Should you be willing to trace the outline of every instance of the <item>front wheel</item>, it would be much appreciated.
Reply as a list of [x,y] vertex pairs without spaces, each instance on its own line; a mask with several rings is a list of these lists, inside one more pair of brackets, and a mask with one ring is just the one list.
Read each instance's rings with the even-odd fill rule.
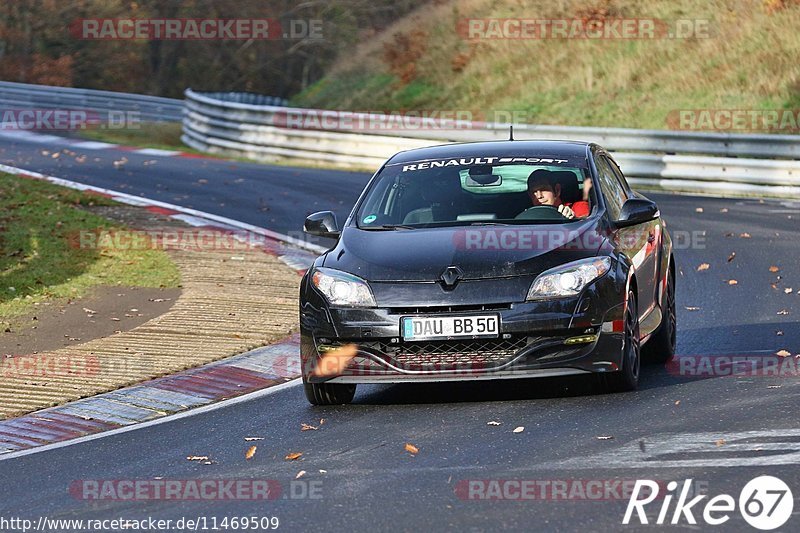
[[356,384],[318,383],[304,383],[304,390],[308,401],[314,405],[339,405],[351,403],[354,397],[356,389]]
[[634,292],[629,291],[624,324],[624,336],[622,354],[622,368],[618,371],[604,375],[606,387],[610,392],[623,392],[635,390],[638,384],[641,362],[640,330],[638,316],[638,309]]

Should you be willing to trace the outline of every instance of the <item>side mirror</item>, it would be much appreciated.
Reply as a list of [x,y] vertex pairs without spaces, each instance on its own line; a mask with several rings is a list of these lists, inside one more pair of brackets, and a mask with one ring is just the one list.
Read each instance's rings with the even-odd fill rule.
[[309,234],[321,237],[334,238],[338,238],[341,232],[339,230],[336,217],[334,213],[330,211],[323,211],[311,214],[306,219],[304,225],[304,231]]
[[619,220],[615,221],[616,227],[626,227],[645,223],[653,220],[659,216],[659,210],[656,204],[650,200],[642,198],[629,198],[623,205],[621,211]]

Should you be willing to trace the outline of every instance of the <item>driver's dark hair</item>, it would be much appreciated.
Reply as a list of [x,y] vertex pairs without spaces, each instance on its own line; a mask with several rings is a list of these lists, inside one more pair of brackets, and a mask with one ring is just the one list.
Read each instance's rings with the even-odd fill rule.
[[527,190],[531,189],[532,185],[539,182],[547,182],[555,190],[555,186],[556,180],[554,179],[553,172],[545,169],[537,169],[530,174],[527,179]]

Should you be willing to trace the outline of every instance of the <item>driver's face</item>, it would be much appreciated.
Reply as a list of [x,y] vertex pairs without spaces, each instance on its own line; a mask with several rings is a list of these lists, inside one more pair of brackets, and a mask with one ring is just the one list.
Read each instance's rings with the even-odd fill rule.
[[557,206],[557,196],[551,185],[546,182],[539,182],[532,184],[528,191],[534,206],[544,205]]

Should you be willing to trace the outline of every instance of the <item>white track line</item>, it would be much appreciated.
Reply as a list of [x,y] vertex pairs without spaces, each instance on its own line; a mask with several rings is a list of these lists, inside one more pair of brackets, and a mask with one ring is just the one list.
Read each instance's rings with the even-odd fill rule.
[[294,380],[240,396],[228,400],[224,400],[208,405],[191,409],[174,414],[152,420],[80,437],[74,439],[10,453],[0,455],[0,462],[7,460],[35,454],[112,436],[190,417],[203,414],[245,402],[258,399],[301,384],[301,378],[295,378]]
[[71,143],[71,147],[78,149],[93,150],[97,150],[114,148],[120,145],[96,141],[85,141],[81,142]]
[[179,151],[149,148],[134,150],[133,153],[141,154],[143,155],[160,156],[167,157],[180,155],[182,153]]

